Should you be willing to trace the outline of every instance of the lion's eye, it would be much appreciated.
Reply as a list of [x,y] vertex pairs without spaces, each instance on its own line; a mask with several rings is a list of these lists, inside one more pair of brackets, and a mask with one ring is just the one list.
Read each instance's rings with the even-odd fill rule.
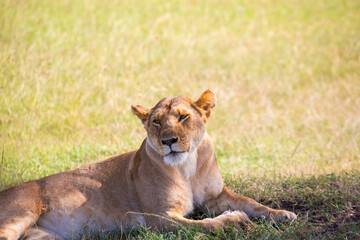
[[154,125],[160,126],[160,124],[161,124],[159,120],[153,120]]
[[179,120],[180,121],[187,119],[189,116],[188,114],[182,114],[184,115],[180,115]]

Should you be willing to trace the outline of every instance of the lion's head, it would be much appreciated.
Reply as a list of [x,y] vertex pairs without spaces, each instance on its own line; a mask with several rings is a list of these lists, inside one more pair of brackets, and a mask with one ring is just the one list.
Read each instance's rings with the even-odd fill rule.
[[168,97],[161,100],[152,109],[137,105],[132,105],[132,111],[143,123],[147,132],[147,143],[155,152],[161,156],[166,164],[173,165],[182,164],[188,158],[189,154],[194,153],[199,145],[205,133],[205,124],[215,106],[216,100],[215,94],[207,89],[196,102],[188,98],[180,96],[174,97]]

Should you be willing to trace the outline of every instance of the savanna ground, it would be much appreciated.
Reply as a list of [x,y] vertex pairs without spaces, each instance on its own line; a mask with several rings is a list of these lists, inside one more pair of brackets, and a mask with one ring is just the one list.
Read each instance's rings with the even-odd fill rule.
[[183,95],[196,99],[207,88],[217,93],[218,103],[207,126],[214,141],[219,164],[227,184],[237,192],[251,197],[270,206],[295,211],[300,218],[296,222],[282,224],[263,223],[260,219],[254,225],[239,229],[232,227],[214,233],[205,233],[195,228],[183,229],[175,233],[156,233],[145,229],[129,232],[100,233],[83,236],[89,238],[138,238],[146,239],[169,238],[204,239],[208,238],[287,239],[360,239],[360,2],[356,0],[326,0],[194,1],[127,1],[91,0],[87,1],[1,0],[0,5],[0,190],[22,182],[71,169],[121,153],[136,149],[146,135],[140,121],[130,113],[130,104],[153,106],[161,97]]

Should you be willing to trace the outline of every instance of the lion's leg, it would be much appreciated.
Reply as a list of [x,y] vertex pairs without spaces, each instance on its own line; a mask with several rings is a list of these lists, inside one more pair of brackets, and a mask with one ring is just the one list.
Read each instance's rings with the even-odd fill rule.
[[24,234],[29,227],[33,226],[39,217],[41,213],[41,207],[42,205],[39,192],[39,187],[37,183],[33,181],[19,185],[1,192],[0,193],[0,240],[7,239],[7,240],[18,239]]
[[225,186],[222,192],[216,199],[209,200],[204,206],[212,213],[218,214],[225,211],[230,210],[239,210],[245,212],[248,216],[259,217],[263,216],[266,220],[270,221],[287,220],[292,220],[298,218],[295,213],[284,210],[278,210],[267,207],[261,204],[250,198],[238,195],[226,187]]
[[[148,224],[151,226],[161,230],[165,230],[172,231],[178,229],[182,227],[188,227],[191,225],[196,226],[206,231],[217,229],[230,225],[243,225],[249,223],[250,221],[246,214],[242,212],[238,211],[228,211],[214,218],[208,218],[200,220],[196,220],[188,219],[182,216],[177,213],[168,213],[168,217],[163,217],[160,224]],[[158,221],[154,221],[158,223]]]
[[54,240],[56,239],[63,240],[63,238],[57,234],[51,231],[44,228],[34,226],[30,228],[21,239],[22,240]]
[[18,215],[17,217],[12,217],[4,222],[3,221],[0,225],[0,240],[5,239],[10,240],[15,239],[13,240],[19,239],[22,234],[32,225],[34,224],[37,218],[37,217],[34,213],[30,211],[27,211],[23,213],[25,214]]

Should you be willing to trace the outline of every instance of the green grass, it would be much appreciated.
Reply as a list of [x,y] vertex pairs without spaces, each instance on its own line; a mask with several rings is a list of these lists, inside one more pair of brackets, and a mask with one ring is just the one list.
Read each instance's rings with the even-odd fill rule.
[[[343,174],[339,175],[333,174],[318,177],[304,178],[287,178],[280,181],[265,180],[247,176],[237,177],[228,177],[225,182],[238,193],[251,197],[265,204],[274,208],[283,208],[294,211],[298,214],[299,219],[291,223],[269,223],[259,219],[252,225],[239,229],[229,226],[228,228],[210,233],[204,232],[195,227],[186,228],[175,232],[152,232],[145,228],[140,230],[127,232],[115,231],[111,233],[107,232],[102,232],[83,236],[88,239],[187,239],[358,239],[360,235],[360,179],[359,172],[355,172],[351,174]],[[196,219],[202,215],[195,215]]]
[[[256,177],[274,187],[282,187],[283,182],[309,181],[315,176],[325,177],[334,172],[341,182],[350,173],[356,186],[358,171],[352,175],[352,171],[360,168],[360,2],[355,0],[245,1],[131,1],[91,0],[87,1],[3,0],[0,4],[0,141],[1,160],[0,167],[0,190],[19,183],[76,167],[138,148],[146,134],[139,120],[130,113],[130,104],[153,106],[161,97],[183,95],[196,99],[205,89],[212,89],[217,95],[218,103],[208,124],[208,131],[215,144],[215,150],[223,175]],[[262,224],[241,237],[256,238],[268,226],[270,236],[280,236],[278,228]],[[296,225],[303,232],[324,226],[308,226],[314,217],[309,216],[309,221],[302,218]],[[314,230],[318,234],[308,236],[329,236]],[[295,192],[300,197],[307,193]],[[270,193],[257,188],[258,192]],[[323,201],[335,200],[329,197]],[[228,183],[236,183],[236,178]],[[153,233],[145,230],[145,235]]]

